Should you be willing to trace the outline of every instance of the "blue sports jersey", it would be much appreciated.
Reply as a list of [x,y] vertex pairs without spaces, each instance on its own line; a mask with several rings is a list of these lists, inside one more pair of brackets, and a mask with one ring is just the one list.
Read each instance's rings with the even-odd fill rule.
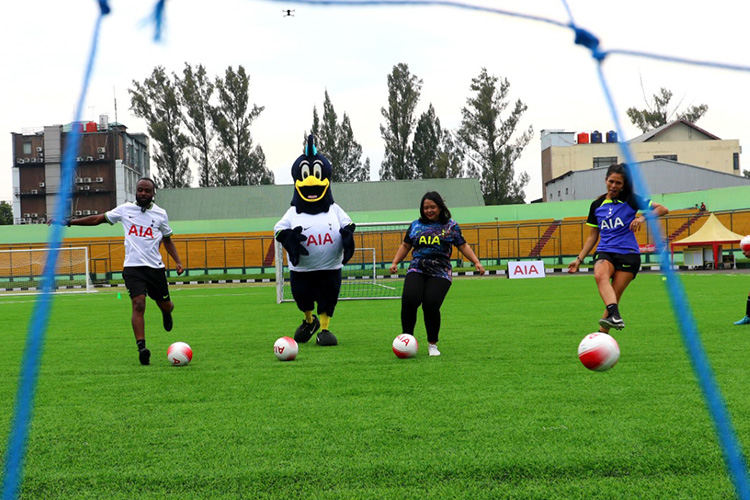
[[447,223],[433,222],[424,223],[417,220],[411,223],[403,241],[413,246],[411,263],[407,272],[417,272],[452,280],[452,266],[450,260],[453,246],[459,247],[466,243],[458,224],[451,218]]
[[597,248],[597,252],[607,252],[625,254],[641,253],[634,233],[630,228],[630,224],[635,218],[640,206],[651,208],[651,201],[634,194],[624,200],[619,199],[607,200],[605,195],[593,201],[591,205],[587,221],[588,225],[598,227],[600,232],[600,239]]

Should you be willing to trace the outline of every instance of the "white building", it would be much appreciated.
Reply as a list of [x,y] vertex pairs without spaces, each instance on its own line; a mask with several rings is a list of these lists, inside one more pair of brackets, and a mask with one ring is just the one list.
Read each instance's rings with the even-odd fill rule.
[[[686,121],[676,120],[633,139],[628,143],[636,162],[642,163],[654,160],[669,160],[669,163],[658,163],[654,165],[671,166],[670,175],[681,175],[674,171],[675,164],[700,168],[720,175],[709,185],[704,184],[708,173],[699,174],[697,170],[684,171],[681,183],[688,186],[680,191],[689,191],[715,187],[726,187],[740,184],[729,181],[730,177],[735,177],[743,184],[739,160],[741,149],[738,140],[724,140]],[[612,164],[625,162],[616,133],[612,131],[606,132],[578,133],[559,130],[541,130],[542,156],[543,201],[558,201],[562,199],[581,199],[585,197],[566,198],[561,188],[559,199],[557,195],[558,180],[572,173],[591,171],[607,167]],[[554,181],[555,190],[547,192],[548,185]],[[572,186],[566,186],[570,197]],[[584,177],[579,176],[574,179],[583,181]],[[665,170],[664,179],[669,178]],[[648,175],[656,176],[656,171]],[[659,184],[666,188],[666,183]]]

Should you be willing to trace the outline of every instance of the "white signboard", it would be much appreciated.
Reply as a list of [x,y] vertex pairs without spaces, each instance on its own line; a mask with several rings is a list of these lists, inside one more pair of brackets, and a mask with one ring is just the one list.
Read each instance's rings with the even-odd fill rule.
[[511,279],[536,278],[545,278],[545,270],[543,261],[539,260],[537,261],[508,261],[508,277]]

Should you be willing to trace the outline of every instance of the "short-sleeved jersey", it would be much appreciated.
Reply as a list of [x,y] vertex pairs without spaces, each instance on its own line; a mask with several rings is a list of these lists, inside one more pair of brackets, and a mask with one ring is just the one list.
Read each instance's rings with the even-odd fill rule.
[[413,246],[411,263],[407,272],[416,272],[452,280],[452,266],[450,260],[453,246],[459,247],[466,243],[459,226],[454,220],[450,219],[447,223],[433,222],[424,223],[416,220],[410,224],[403,241]]
[[351,224],[352,220],[341,207],[334,202],[327,212],[317,214],[297,213],[296,208],[292,206],[274,227],[275,234],[282,230],[294,228],[298,226],[302,226],[302,234],[308,239],[301,244],[308,250],[309,255],[300,255],[299,263],[295,266],[289,263],[289,270],[304,272],[322,270],[334,270],[342,268],[343,252],[343,247],[339,230]]
[[599,228],[600,238],[597,251],[625,254],[640,253],[636,237],[629,225],[635,218],[640,206],[651,208],[651,201],[634,194],[624,200],[619,199],[607,200],[605,194],[591,203],[587,224]]
[[125,256],[124,267],[130,267],[145,266],[153,268],[165,268],[160,253],[160,245],[163,238],[172,236],[172,230],[169,225],[167,214],[165,210],[153,203],[144,211],[136,204],[132,202],[127,202],[105,213],[105,218],[109,224],[113,225],[118,222],[122,222],[125,238]]

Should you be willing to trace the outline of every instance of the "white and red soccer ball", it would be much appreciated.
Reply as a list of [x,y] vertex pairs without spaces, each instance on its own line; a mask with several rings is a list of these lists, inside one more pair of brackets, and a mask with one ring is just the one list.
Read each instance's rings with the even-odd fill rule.
[[187,365],[191,362],[193,354],[192,348],[186,342],[175,342],[169,346],[167,353],[167,357],[170,364],[174,366],[183,366]]
[[750,235],[746,235],[741,239],[740,243],[740,247],[743,252],[745,252],[750,251]]
[[578,357],[582,364],[587,368],[594,371],[603,372],[608,370],[614,366],[619,359],[620,353],[619,345],[613,337],[608,334],[600,332],[596,332],[588,335],[580,342],[578,349]]
[[418,343],[415,337],[409,334],[405,334],[398,335],[394,340],[392,344],[392,348],[395,355],[400,358],[411,358],[417,355],[418,347]]
[[274,353],[277,358],[282,361],[290,361],[295,359],[298,353],[298,344],[292,337],[285,336],[276,340],[274,344]]

